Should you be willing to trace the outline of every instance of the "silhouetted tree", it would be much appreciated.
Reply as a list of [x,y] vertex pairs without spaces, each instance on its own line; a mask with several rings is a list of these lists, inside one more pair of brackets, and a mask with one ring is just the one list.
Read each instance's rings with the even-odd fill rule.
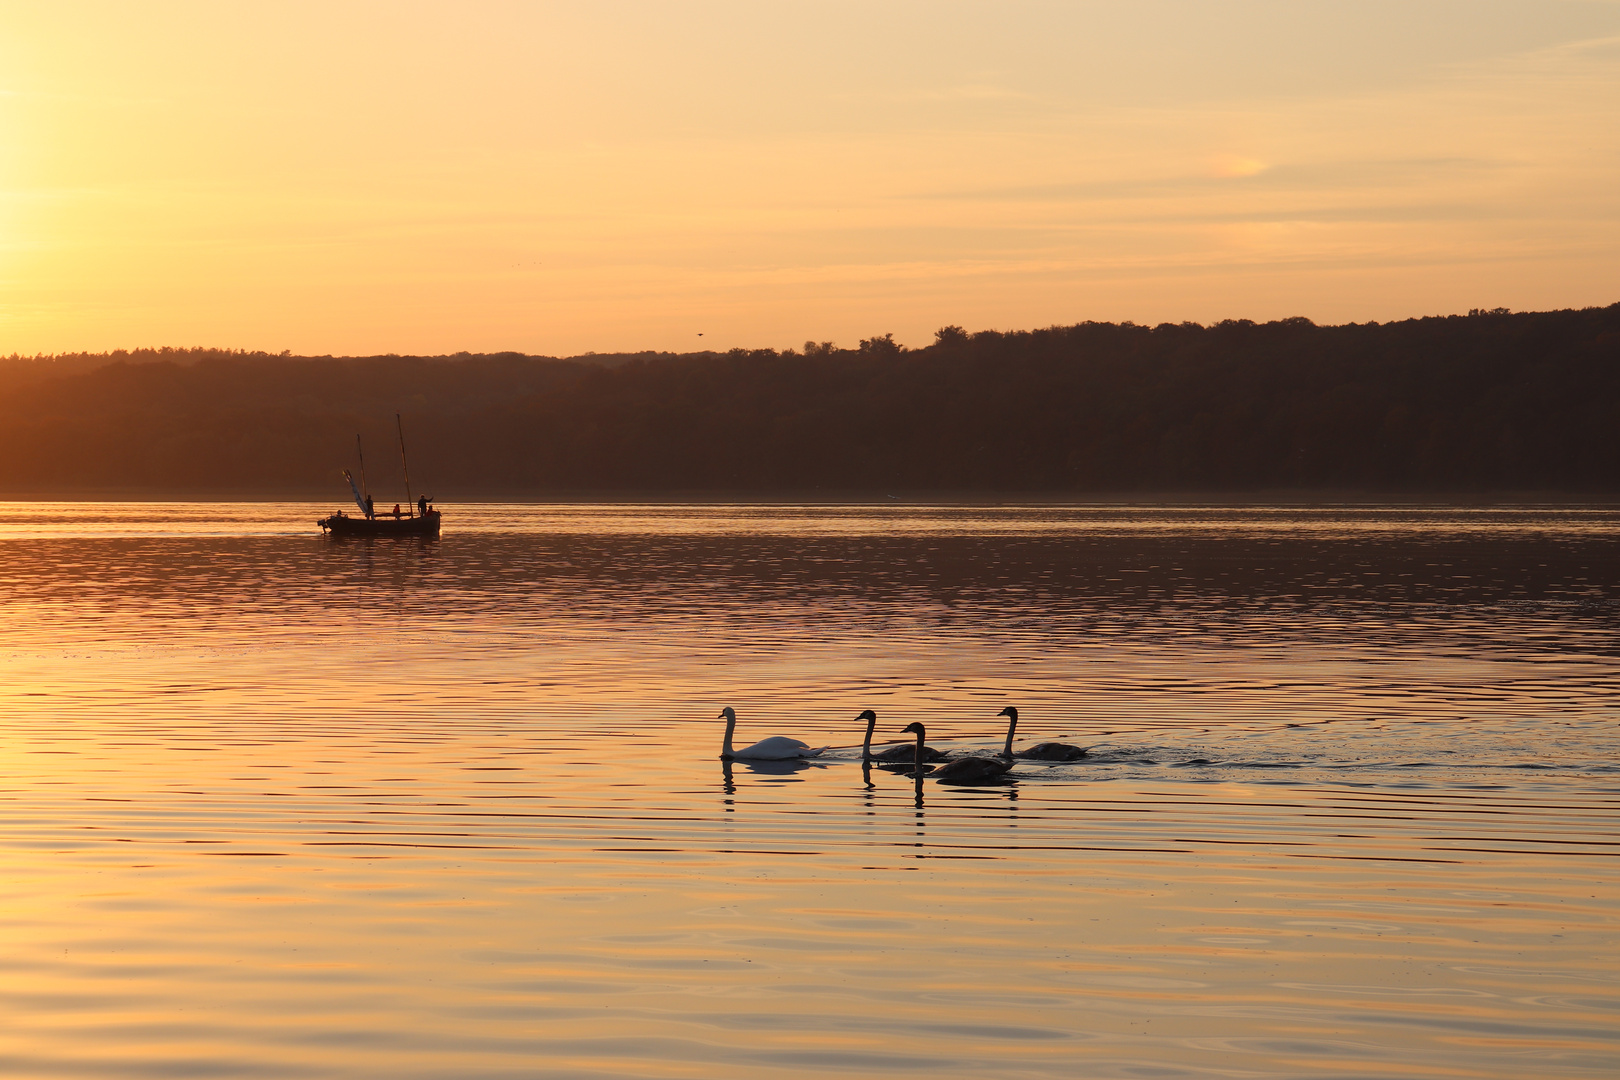
[[901,346],[894,341],[892,333],[887,333],[881,336],[861,340],[858,351],[864,356],[885,357],[891,357],[898,356],[903,350]]

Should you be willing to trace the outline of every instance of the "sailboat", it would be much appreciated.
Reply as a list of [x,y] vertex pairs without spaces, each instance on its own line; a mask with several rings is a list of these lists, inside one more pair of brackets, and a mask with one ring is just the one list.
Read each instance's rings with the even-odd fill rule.
[[441,512],[431,506],[431,498],[425,495],[413,500],[411,490],[401,415],[395,414],[407,495],[403,510],[397,503],[392,513],[376,512],[366,484],[363,451],[358,433],[356,437],[362,474],[361,484],[357,484],[351,472],[345,468],[343,475],[347,481],[360,512],[360,517],[349,516],[341,510],[316,522],[326,534],[334,537],[425,536],[438,537],[441,525]]

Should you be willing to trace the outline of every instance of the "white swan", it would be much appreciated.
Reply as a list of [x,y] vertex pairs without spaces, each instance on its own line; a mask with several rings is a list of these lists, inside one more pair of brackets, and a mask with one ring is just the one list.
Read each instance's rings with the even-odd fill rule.
[[736,722],[736,715],[732,707],[726,707],[720,715],[727,723],[721,758],[728,760],[736,759],[753,760],[783,760],[818,756],[826,747],[812,749],[803,741],[781,736],[772,736],[740,750],[733,750],[732,743]]

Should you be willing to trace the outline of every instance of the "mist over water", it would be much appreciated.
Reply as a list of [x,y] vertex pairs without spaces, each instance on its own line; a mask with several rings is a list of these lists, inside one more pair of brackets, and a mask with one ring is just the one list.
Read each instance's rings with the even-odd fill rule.
[[[8,1077],[785,1077],[949,1074],[970,1077],[1611,1077],[1620,1066],[1620,827],[1620,510],[1552,509],[448,505],[440,541],[328,541],[313,523],[331,508],[301,505],[0,503],[0,966],[0,1073]],[[918,720],[941,749],[999,750],[1006,704],[1020,708],[1018,746],[1056,739],[1093,748],[1074,764],[1019,763],[1006,784],[956,789],[861,766],[859,711],[876,709],[882,746]],[[811,763],[718,762],[725,705],[739,712],[738,744],[780,733],[833,748]]]

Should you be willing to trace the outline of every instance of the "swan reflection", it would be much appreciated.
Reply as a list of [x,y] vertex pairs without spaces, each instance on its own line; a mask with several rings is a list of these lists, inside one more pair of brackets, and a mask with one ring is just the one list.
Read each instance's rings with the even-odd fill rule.
[[725,760],[721,761],[723,786],[727,794],[736,794],[735,776],[737,767],[741,766],[747,773],[772,777],[787,777],[797,773],[812,769],[825,769],[827,764],[799,759],[761,760],[740,759],[736,761]]
[[816,768],[825,768],[825,765],[799,759],[785,759],[783,760],[750,760],[741,762],[749,772],[760,775],[773,776],[786,776]]

